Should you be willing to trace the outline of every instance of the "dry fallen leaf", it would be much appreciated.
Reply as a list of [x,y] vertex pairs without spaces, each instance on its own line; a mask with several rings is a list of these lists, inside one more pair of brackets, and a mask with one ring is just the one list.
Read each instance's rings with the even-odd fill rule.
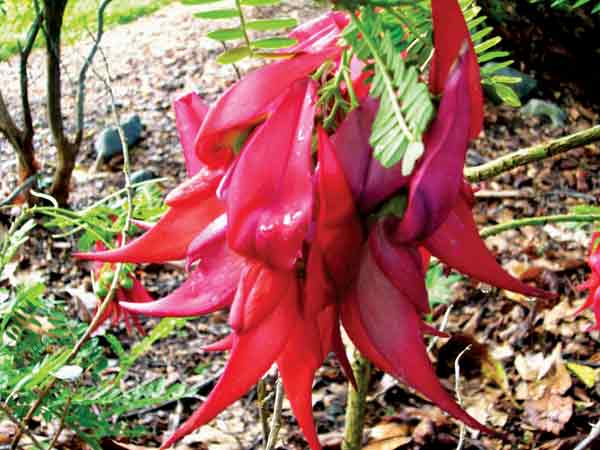
[[393,438],[379,440],[371,443],[362,449],[364,450],[393,450],[406,445],[413,441],[411,437],[391,437]]
[[561,432],[567,422],[571,419],[573,411],[573,400],[569,397],[563,397],[551,394],[539,400],[532,400],[526,401],[524,405],[526,418],[535,428],[544,431],[550,432],[557,435]]

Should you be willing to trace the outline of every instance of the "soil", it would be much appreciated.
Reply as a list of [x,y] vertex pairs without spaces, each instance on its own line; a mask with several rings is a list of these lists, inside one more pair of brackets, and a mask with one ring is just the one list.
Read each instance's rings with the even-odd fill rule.
[[[469,343],[474,348],[462,357],[460,387],[464,405],[472,414],[504,433],[503,438],[467,432],[463,449],[524,449],[555,450],[573,448],[600,418],[598,383],[588,386],[574,368],[584,366],[597,370],[600,359],[599,333],[585,331],[592,323],[591,313],[572,314],[585,296],[574,289],[589,275],[585,260],[590,226],[548,225],[506,232],[486,240],[504,266],[520,278],[561,294],[556,300],[537,302],[464,279],[456,284],[450,304],[435,307],[432,322],[456,337],[437,340],[432,352],[441,378],[448,389],[454,389],[454,360]],[[102,46],[111,71],[112,85],[122,116],[139,114],[145,126],[143,141],[132,151],[132,170],[148,168],[170,180],[164,183],[165,193],[184,178],[185,173],[170,104],[175,97],[193,89],[212,102],[236,77],[230,67],[217,65],[214,58],[221,49],[218,44],[203,37],[210,25],[192,18],[189,8],[175,3],[146,18],[106,33]],[[598,205],[600,190],[600,145],[591,144],[554,158],[512,171],[479,186],[476,219],[483,226],[526,216],[561,213],[578,204]],[[365,443],[370,450],[395,449],[448,450],[457,448],[460,426],[418,395],[380,372],[374,373],[368,403]],[[486,104],[485,134],[471,145],[469,164],[479,164],[508,152],[581,130],[598,123],[598,103],[592,104],[587,96],[577,96],[581,86],[574,84],[557,97],[544,86],[535,95],[557,102],[568,113],[565,127],[554,128],[544,119],[523,117],[516,109]],[[133,384],[159,375],[190,384],[201,384],[198,396],[207,396],[225,362],[225,355],[201,352],[198,348],[223,336],[227,330],[225,314],[189,321],[183,332],[162,341],[137,364],[126,383]],[[88,169],[94,164],[93,136],[112,122],[109,97],[101,79],[91,75],[88,88],[85,140],[73,181],[71,204],[76,209],[112,192],[123,183],[119,160],[95,173]],[[254,390],[211,423],[186,439],[178,448],[261,449],[261,436]],[[86,265],[71,260],[72,240],[54,240],[43,234],[36,234],[20,265],[42,276],[57,297],[70,298],[65,289],[85,286],[88,281]],[[336,363],[329,359],[318,373],[313,395],[316,420],[325,449],[339,449],[341,444],[347,384]],[[194,398],[131,415],[131,422],[148,428],[147,436],[134,444],[154,448],[199,405],[199,399]],[[50,172],[55,157],[44,116],[44,53],[32,54],[31,91],[38,155],[44,171]],[[185,277],[180,270],[151,265],[144,267],[144,282],[154,296],[165,295]],[[13,150],[0,138],[0,199],[15,187]],[[69,94],[89,41],[64,50],[64,90]],[[281,449],[302,449],[306,447],[287,402],[284,403]],[[0,65],[0,76],[5,86],[17,86],[17,60]],[[293,9],[303,19],[319,13],[308,1]],[[5,91],[10,108],[19,108],[16,88]],[[118,332],[127,349],[138,338]],[[63,113],[72,118],[73,96],[69,95]],[[124,444],[107,443],[105,448],[131,448]],[[149,330],[157,321],[146,319],[143,326]],[[95,71],[104,73],[104,63],[96,62]],[[63,448],[74,448],[73,440],[65,442]],[[452,306],[447,322],[443,315]]]

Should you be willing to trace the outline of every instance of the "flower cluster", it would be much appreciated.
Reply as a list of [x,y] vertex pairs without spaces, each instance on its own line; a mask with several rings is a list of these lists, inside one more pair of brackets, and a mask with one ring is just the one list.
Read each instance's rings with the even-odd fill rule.
[[591,331],[600,330],[600,232],[594,232],[591,239],[589,247],[589,253],[587,261],[591,271],[589,278],[582,284],[576,287],[578,291],[589,290],[589,293],[585,301],[575,313],[579,313],[588,308],[592,309],[595,316],[596,323],[588,330]]
[[[456,0],[432,0],[436,47],[430,82],[432,92],[442,94],[437,116],[424,136],[425,152],[410,178],[402,176],[400,164],[387,170],[375,159],[368,141],[379,101],[370,97],[360,62],[354,61],[351,80],[361,105],[341,119],[333,136],[319,126],[318,83],[309,75],[327,61],[339,64],[343,49],[337,41],[348,20],[343,13],[332,13],[296,29],[292,34],[298,41],[294,56],[256,70],[232,86],[209,109],[196,94],[188,94],[175,102],[177,125],[190,178],[167,196],[168,211],[152,229],[123,248],[78,257],[139,263],[186,259],[191,273],[186,282],[167,297],[148,303],[120,303],[128,311],[155,316],[197,316],[228,308],[231,334],[205,350],[231,350],[229,360],[220,380],[202,406],[164,443],[163,449],[210,420],[247,392],[275,362],[294,412],[312,450],[321,449],[311,412],[311,388],[315,372],[331,351],[351,378],[341,335],[342,326],[357,348],[381,369],[400,379],[473,428],[488,430],[459,407],[435,375],[424,344],[423,333],[438,333],[420,319],[429,309],[424,277],[430,256],[478,280],[527,295],[543,297],[552,295],[518,281],[502,269],[480,239],[471,211],[474,198],[462,175],[469,140],[480,132],[483,119],[479,70],[469,33]],[[406,198],[404,211],[397,207]]]

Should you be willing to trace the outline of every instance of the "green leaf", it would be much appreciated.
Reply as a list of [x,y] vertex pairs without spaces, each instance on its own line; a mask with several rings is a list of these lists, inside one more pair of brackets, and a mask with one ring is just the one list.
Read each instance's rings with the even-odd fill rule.
[[271,6],[280,4],[281,0],[241,0],[239,4],[246,6]]
[[284,18],[280,19],[267,19],[250,21],[245,24],[248,29],[260,31],[266,31],[277,30],[296,26],[298,22],[296,19],[290,18]]
[[501,100],[508,105],[514,107],[521,107],[521,102],[518,96],[513,89],[509,86],[505,84],[492,84],[493,87],[496,93]]
[[432,306],[448,303],[452,299],[455,284],[463,278],[459,275],[455,274],[445,276],[442,265],[438,263],[430,266],[429,270],[427,272],[425,281],[431,307]]
[[232,40],[243,39],[244,35],[243,30],[239,27],[235,27],[237,28],[232,28],[220,29],[212,31],[207,33],[207,37],[219,41],[227,41]]
[[220,54],[216,59],[219,64],[232,64],[237,62],[247,57],[252,55],[251,49],[246,46],[243,46],[230,49]]
[[204,19],[212,19],[210,20],[219,19],[225,19],[238,18],[239,14],[237,9],[216,9],[218,10],[203,11],[195,13],[193,17]]
[[182,4],[187,5],[201,5],[215,3],[221,2],[223,0],[180,0]]
[[275,37],[271,38],[268,38],[256,40],[251,43],[252,47],[258,49],[280,49],[287,48],[295,44],[298,42],[294,39],[279,37]]

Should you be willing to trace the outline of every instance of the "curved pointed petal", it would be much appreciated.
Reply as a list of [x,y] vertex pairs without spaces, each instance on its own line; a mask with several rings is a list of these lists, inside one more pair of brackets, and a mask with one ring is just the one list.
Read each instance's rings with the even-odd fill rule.
[[223,212],[223,208],[220,202],[215,198],[211,198],[191,207],[187,206],[173,207],[164,215],[154,227],[138,238],[132,241],[123,247],[108,251],[92,253],[77,253],[73,256],[83,259],[94,260],[108,262],[122,262],[141,263],[162,262],[181,259],[185,258],[188,245],[199,232]]
[[188,179],[183,182],[167,195],[165,202],[167,205],[172,207],[183,206],[192,207],[198,203],[215,197],[216,191],[219,184],[225,173],[225,169],[209,169],[203,166],[194,176]]
[[127,299],[134,302],[150,302],[155,300],[148,292],[140,281],[134,277],[130,275],[129,277],[133,280],[133,285],[131,289],[123,289]]
[[[491,431],[470,416],[459,406],[442,386],[437,377],[427,354],[421,331],[421,321],[413,304],[390,282],[379,268],[371,252],[367,249],[363,258],[356,286],[356,297],[360,319],[367,337],[378,352],[393,368],[393,374],[426,396],[441,408],[469,426],[487,432]],[[404,283],[410,283],[414,280],[406,279]]]
[[423,314],[429,313],[429,303],[423,273],[422,258],[417,248],[413,246],[396,245],[392,244],[386,231],[385,221],[381,221],[373,227],[368,242],[370,253],[376,262],[378,267],[385,275],[387,279],[397,290],[401,292],[404,298],[412,303],[418,313]]
[[304,53],[289,59],[273,63],[251,72],[227,90],[211,108],[200,130],[195,143],[196,151],[201,161],[211,166],[218,166],[231,159],[231,146],[223,142],[224,136],[232,130],[244,129],[261,122],[270,111],[274,103],[286,89],[296,81],[305,78],[327,60],[336,58],[341,52],[341,48],[331,47],[315,53]]
[[459,4],[457,0],[432,0],[431,4],[434,33],[434,43],[435,51],[430,70],[430,89],[437,94],[441,93],[445,88],[446,81],[466,42],[468,51],[467,55],[468,87],[468,101],[470,105],[470,126],[469,137],[475,140],[483,126],[483,95],[481,85],[480,71],[476,55],[466,23]]
[[332,305],[319,313],[317,321],[313,316],[304,316],[288,340],[284,350],[278,358],[277,363],[287,396],[297,419],[311,450],[320,450],[321,446],[317,434],[312,411],[312,386],[316,370],[321,366],[329,350],[332,339],[333,326],[337,326],[337,315],[335,306]]
[[246,264],[244,259],[228,249],[223,240],[218,248],[214,248],[211,253],[207,253],[196,269],[181,286],[169,295],[156,301],[145,303],[121,303],[121,306],[129,311],[156,317],[182,317],[204,315],[230,306],[237,288],[240,275]]
[[403,217],[395,232],[394,238],[398,242],[412,242],[421,240],[432,234],[445,220],[457,199],[463,184],[463,172],[468,144],[469,120],[469,109],[467,85],[467,77],[465,59],[461,58],[456,68],[449,77],[445,87],[439,110],[433,123],[424,138],[425,153],[410,181],[408,205]]
[[319,127],[318,134],[318,158],[319,164],[317,180],[318,198],[318,215],[316,225],[316,235],[315,244],[319,247],[327,271],[335,285],[338,295],[342,295],[355,277],[360,257],[360,248],[359,244],[362,240],[362,228],[357,213],[349,186],[336,156],[334,148],[329,138],[323,129]]
[[216,352],[227,351],[231,350],[235,341],[235,333],[231,333],[223,338],[211,344],[202,347],[202,350],[208,352]]
[[237,400],[247,392],[273,364],[283,349],[299,318],[298,303],[298,287],[293,272],[279,272],[276,276],[287,277],[289,285],[287,295],[280,299],[279,305],[261,324],[245,333],[235,336],[232,351],[222,376],[206,400],[181,427],[174,432],[160,448],[166,449],[183,437],[211,420],[232,403]]
[[191,92],[176,99],[173,103],[173,108],[175,112],[176,124],[180,142],[183,150],[188,177],[195,175],[203,166],[196,154],[194,145],[196,136],[209,109],[208,105],[195,92]]
[[188,271],[192,263],[204,256],[206,249],[220,242],[225,241],[226,237],[227,219],[226,214],[222,214],[204,228],[192,241],[189,245],[186,252],[186,268]]
[[332,340],[332,349],[341,368],[345,376],[353,386],[355,390],[358,390],[357,383],[353,372],[352,367],[347,355],[345,346],[342,339],[341,334],[340,328],[338,324],[336,324],[333,335]]
[[310,221],[313,202],[311,171],[311,140],[316,104],[316,84],[311,80],[302,80],[294,83],[270,118],[253,136],[242,151],[229,185],[227,196],[228,238],[229,245],[236,251],[249,257],[260,259],[275,268],[291,269],[296,261]]
[[524,295],[542,298],[554,298],[555,294],[528,285],[513,277],[500,266],[493,255],[486,247],[478,232],[471,210],[463,196],[459,196],[458,200],[444,223],[430,236],[423,242],[423,246],[434,256],[442,262],[458,271],[478,280],[503,289],[520,293]]
[[360,106],[348,114],[332,138],[337,158],[342,168],[353,195],[362,212],[369,213],[379,204],[391,195],[408,184],[409,178],[402,175],[401,165],[396,165],[390,168],[383,167],[373,156],[373,151],[369,141],[373,122],[376,116],[379,106],[378,100],[368,97],[361,102]]

